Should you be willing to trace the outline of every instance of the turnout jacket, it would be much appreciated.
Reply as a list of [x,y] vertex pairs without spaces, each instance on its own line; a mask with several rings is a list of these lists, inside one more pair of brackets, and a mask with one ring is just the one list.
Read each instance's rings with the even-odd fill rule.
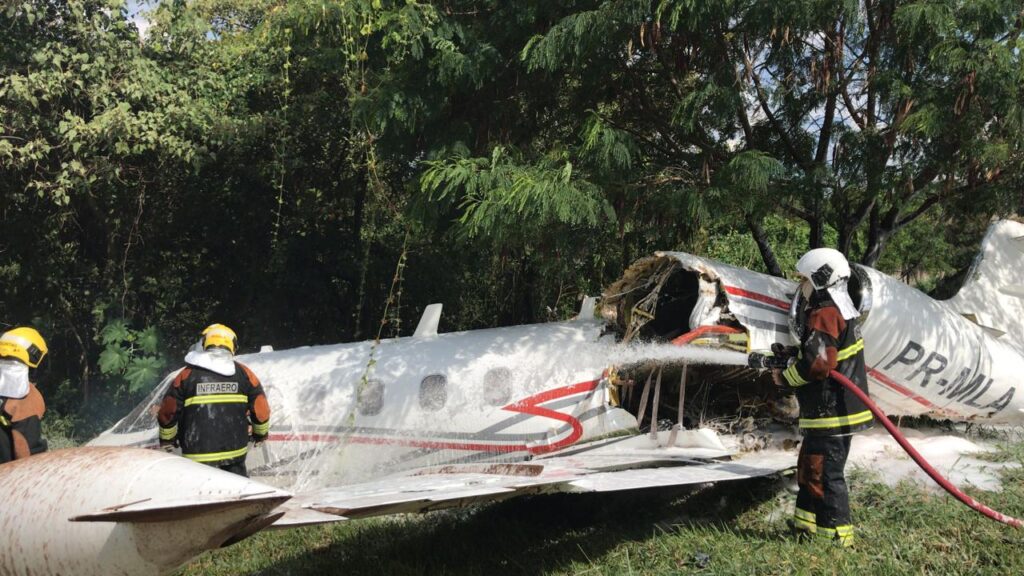
[[872,413],[863,402],[841,384],[829,376],[830,370],[835,370],[850,380],[867,394],[868,386],[863,352],[864,344],[856,319],[845,320],[831,299],[816,293],[812,296],[797,361],[783,371],[784,378],[791,387],[795,388],[800,407],[799,427],[804,435],[823,436],[844,435],[870,427],[873,421]]
[[235,361],[235,373],[229,377],[195,365],[186,365],[177,375],[163,398],[158,414],[161,446],[178,443],[184,456],[194,461],[223,466],[233,464],[244,459],[248,448],[250,423],[252,428],[252,438],[257,441],[265,440],[270,428],[270,408],[259,380],[249,368]]
[[41,453],[47,451],[47,444],[42,435],[41,420],[45,411],[45,403],[43,397],[34,384],[29,384],[29,393],[22,398],[0,397],[0,463],[5,463],[13,460],[25,458],[33,454]]

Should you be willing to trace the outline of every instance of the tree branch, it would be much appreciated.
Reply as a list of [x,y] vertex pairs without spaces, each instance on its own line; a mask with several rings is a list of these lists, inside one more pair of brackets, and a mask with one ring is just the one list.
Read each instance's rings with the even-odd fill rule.
[[831,80],[830,76],[832,71],[841,67],[837,64],[842,60],[844,25],[840,21],[837,32],[834,24],[825,37],[825,72],[824,88],[827,94],[823,121],[819,136],[814,162],[817,165],[822,165],[826,160],[831,138],[838,93],[836,89],[831,86]]
[[923,214],[942,199],[945,196],[939,193],[935,193],[925,199],[920,206],[905,216],[898,219],[894,226],[892,227],[891,232],[896,232]]
[[754,85],[756,95],[762,110],[765,114],[773,128],[783,142],[787,151],[794,161],[806,172],[811,172],[813,168],[809,163],[802,159],[798,153],[794,144],[788,134],[782,127],[775,115],[771,110],[756,72],[753,68],[753,64],[750,58],[748,39],[744,33],[744,62],[747,73]]

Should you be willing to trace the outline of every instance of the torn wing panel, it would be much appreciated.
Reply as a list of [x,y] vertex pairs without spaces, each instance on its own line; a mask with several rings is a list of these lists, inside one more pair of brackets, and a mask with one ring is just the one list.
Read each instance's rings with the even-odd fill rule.
[[286,515],[274,525],[282,528],[323,522],[326,514],[349,519],[400,513],[425,512],[445,508],[462,507],[530,494],[596,492],[689,485],[766,476],[792,468],[795,464],[795,455],[790,452],[767,452],[750,454],[734,460],[705,458],[710,452],[706,449],[661,448],[631,452],[626,449],[592,456],[585,452],[563,457],[555,456],[523,464],[485,465],[454,465],[397,475],[371,482],[324,489],[295,497],[281,508]]

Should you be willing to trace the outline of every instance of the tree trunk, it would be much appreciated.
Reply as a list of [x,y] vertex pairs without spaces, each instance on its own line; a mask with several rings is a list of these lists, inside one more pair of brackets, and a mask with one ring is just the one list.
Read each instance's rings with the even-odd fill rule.
[[748,214],[746,218],[747,223],[753,237],[757,245],[767,270],[771,275],[779,277],[785,277],[771,247],[766,232],[758,221],[753,216]]
[[882,218],[879,207],[876,204],[871,211],[867,242],[864,254],[860,260],[862,264],[869,266],[874,267],[881,255],[882,251],[889,236],[890,232],[883,227]]

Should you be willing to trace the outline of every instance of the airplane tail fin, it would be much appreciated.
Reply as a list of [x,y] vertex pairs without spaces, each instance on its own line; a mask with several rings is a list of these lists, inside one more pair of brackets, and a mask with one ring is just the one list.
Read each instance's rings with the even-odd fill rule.
[[1015,221],[1001,220],[991,224],[983,240],[981,248],[959,292],[946,302],[956,311],[986,329],[994,336],[1019,348],[1024,346],[1024,224]]

